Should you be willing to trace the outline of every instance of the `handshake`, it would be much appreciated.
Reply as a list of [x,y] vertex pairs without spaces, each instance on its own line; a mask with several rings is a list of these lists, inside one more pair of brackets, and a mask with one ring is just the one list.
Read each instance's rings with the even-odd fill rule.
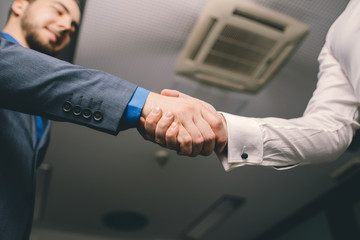
[[158,94],[151,92],[148,97],[142,110],[138,128],[139,133],[147,140],[149,140],[169,149],[176,150],[179,155],[195,156],[200,155],[209,156],[214,150],[217,154],[223,152],[227,144],[228,135],[226,121],[222,114],[218,113],[213,106],[205,102],[182,93],[175,90],[165,90]]

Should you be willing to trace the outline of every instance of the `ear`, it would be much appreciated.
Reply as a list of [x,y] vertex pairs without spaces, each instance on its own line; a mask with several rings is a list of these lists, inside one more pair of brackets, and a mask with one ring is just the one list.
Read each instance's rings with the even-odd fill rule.
[[15,0],[12,5],[11,7],[12,11],[16,16],[20,16],[25,10],[28,6],[29,4],[28,0]]

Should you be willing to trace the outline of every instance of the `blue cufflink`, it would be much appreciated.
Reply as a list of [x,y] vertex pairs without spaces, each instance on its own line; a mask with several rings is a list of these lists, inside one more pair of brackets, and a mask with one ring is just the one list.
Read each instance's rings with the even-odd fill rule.
[[248,158],[248,154],[246,153],[242,153],[241,158],[243,159],[247,159]]

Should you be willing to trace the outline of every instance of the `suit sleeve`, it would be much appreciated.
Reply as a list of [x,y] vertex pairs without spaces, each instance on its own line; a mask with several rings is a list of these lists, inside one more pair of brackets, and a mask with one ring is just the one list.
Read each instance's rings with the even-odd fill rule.
[[82,125],[101,131],[116,135],[120,131],[124,129],[123,118],[128,103],[132,97],[137,87],[136,85],[104,72],[98,70],[88,69],[65,62],[41,53],[28,49],[24,48],[19,45],[1,38],[0,39],[0,107],[24,113],[43,116],[49,119],[57,121],[64,121]]

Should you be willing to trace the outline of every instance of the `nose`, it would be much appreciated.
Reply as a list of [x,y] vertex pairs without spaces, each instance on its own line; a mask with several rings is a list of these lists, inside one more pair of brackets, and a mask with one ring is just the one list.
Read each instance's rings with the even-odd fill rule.
[[63,16],[60,17],[62,18],[59,18],[58,24],[60,31],[65,32],[65,31],[69,31],[69,33],[72,28],[72,21],[71,17],[67,15],[63,15]]
[[60,34],[60,38],[58,39],[59,43],[67,44],[70,40],[72,32],[73,34],[72,26],[72,22],[71,18],[66,16],[62,16],[59,20],[58,25],[58,29]]

